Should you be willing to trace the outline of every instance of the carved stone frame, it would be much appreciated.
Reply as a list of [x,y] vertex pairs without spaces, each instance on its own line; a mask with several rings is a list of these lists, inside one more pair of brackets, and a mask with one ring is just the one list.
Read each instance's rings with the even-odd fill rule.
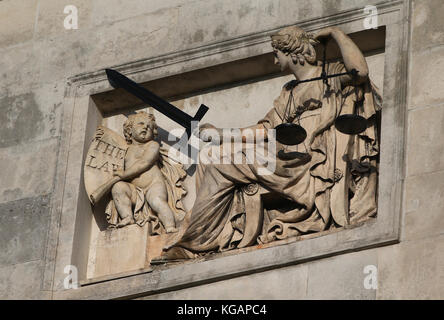
[[[344,229],[337,232],[305,236],[303,241],[282,241],[261,249],[247,248],[214,255],[206,259],[157,268],[153,271],[148,270],[129,276],[109,279],[105,281],[86,284],[75,291],[63,289],[64,271],[65,265],[81,265],[85,259],[83,252],[86,244],[81,239],[88,238],[88,226],[92,218],[85,208],[89,205],[83,187],[82,167],[88,144],[97,124],[101,121],[101,116],[90,96],[97,93],[112,90],[102,70],[76,76],[69,80],[65,96],[61,149],[59,153],[55,192],[52,208],[53,212],[46,256],[45,274],[43,285],[44,290],[54,290],[54,298],[61,299],[79,298],[100,299],[127,298],[141,296],[183,288],[299,263],[328,256],[399,242],[404,178],[404,149],[406,126],[407,73],[408,69],[409,1],[399,0],[378,5],[379,24],[386,27],[385,61],[379,184],[378,218],[364,224]],[[218,63],[228,62],[270,52],[269,35],[279,30],[282,26],[275,29],[197,48],[114,67],[139,82],[143,82],[197,69],[210,65],[215,56],[224,53]],[[364,11],[360,8],[327,17],[295,23],[309,32],[331,25],[340,26],[347,34],[363,30]]]

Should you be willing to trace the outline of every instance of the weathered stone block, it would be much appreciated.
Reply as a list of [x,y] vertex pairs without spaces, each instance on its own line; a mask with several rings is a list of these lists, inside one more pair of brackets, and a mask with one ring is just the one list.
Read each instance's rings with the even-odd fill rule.
[[0,100],[0,104],[2,107],[2,111],[0,114],[0,121],[2,125],[0,128],[0,147],[5,147],[21,143],[21,142],[29,140],[39,134],[40,134],[43,126],[42,124],[44,116],[38,107],[33,93],[28,93],[17,96],[7,97]]
[[86,61],[89,70],[112,65],[121,64],[146,58],[161,55],[178,49],[178,37],[177,33],[178,23],[178,10],[174,8],[167,8],[158,13],[151,13],[144,15],[140,15],[130,19],[118,21],[110,25],[104,25],[100,26],[100,36],[91,45],[88,49],[92,49],[91,58]]
[[49,196],[42,196],[40,197],[31,198],[0,204],[0,265],[6,265],[22,263],[43,258],[46,242],[46,238],[49,219]]
[[444,126],[442,125],[444,121],[444,105],[415,110],[409,112],[408,127],[407,172],[407,176],[444,170],[444,144],[442,143],[444,136]]
[[444,221],[443,217],[444,203],[444,171],[410,177],[406,179],[405,186],[406,190],[405,197],[405,210],[403,224],[402,239],[410,240],[436,236],[442,233],[444,229]]
[[46,83],[50,82],[57,82],[66,83],[66,79],[73,75],[81,73],[86,70],[86,62],[95,57],[92,52],[94,43],[98,44],[98,34],[101,30],[97,30],[93,33],[87,33],[88,35],[83,34],[74,31],[68,35],[57,35],[53,37],[49,37],[36,41],[36,49],[46,58],[41,60],[40,73],[41,81]]
[[27,41],[33,39],[35,19],[38,0],[15,0],[13,1],[0,1],[0,28],[2,36],[0,40],[0,47],[5,47]]
[[313,262],[308,264],[308,272],[307,299],[375,299],[376,295],[376,291],[372,289],[366,289],[364,286],[364,280],[367,275],[364,272],[364,268],[369,265],[378,266],[377,252],[374,250],[368,250],[338,256]]
[[412,3],[412,47],[413,51],[422,51],[428,48],[444,44],[444,26],[441,21],[442,17],[444,14],[444,7],[441,0],[414,0]]
[[[50,139],[46,140],[6,148],[0,148],[0,162],[2,163],[0,171],[1,180],[5,182],[0,184],[0,203],[4,202],[8,202],[24,198],[28,198],[48,194],[52,191],[54,182],[54,176],[56,168],[58,141],[57,139]],[[4,130],[3,126],[0,131]],[[27,129],[23,128],[24,132]]]
[[[110,25],[105,24],[87,29],[72,30],[70,34],[60,34],[42,39],[38,45],[45,55],[45,59],[41,65],[41,78],[63,80],[74,75],[104,68],[162,54],[173,50],[176,38],[168,32],[176,25],[172,22],[177,21],[177,10],[170,9],[161,15],[149,14],[116,22]],[[146,43],[150,46],[141,45]]]
[[18,264],[2,267],[0,269],[0,299],[50,299],[51,296],[50,292],[44,292],[40,291],[41,287],[42,271],[42,261],[33,261],[31,262]]
[[433,48],[425,49],[420,52],[412,54],[411,62],[410,89],[410,109],[439,104],[444,102],[444,92],[442,89],[442,84],[444,80],[444,47],[435,47]]
[[[63,34],[68,37],[75,33],[84,33],[90,27],[92,7],[92,1],[82,0],[72,0],[67,3],[55,0],[46,0],[39,3],[39,9],[36,24],[35,36],[37,39],[52,36],[59,34]],[[64,8],[69,5],[73,5],[77,8],[78,24],[78,29],[65,29],[64,24],[65,18],[69,15],[64,12]]]
[[95,26],[101,26],[116,23],[114,22],[133,18],[139,16],[152,13],[159,16],[163,14],[165,9],[179,7],[187,4],[187,0],[148,1],[142,0],[134,0],[123,5],[122,4],[121,0],[99,0],[93,2],[92,13],[92,24]]
[[3,123],[0,127],[0,148],[26,143],[31,140],[41,140],[56,136],[59,132],[60,123],[59,122],[61,115],[62,96],[61,89],[55,85],[50,85],[24,93],[15,95],[6,95],[0,99],[0,123]]
[[399,244],[378,249],[378,284],[377,299],[444,299],[444,235],[434,237],[421,240],[409,241],[404,241]]
[[[205,43],[222,40],[236,36],[248,34],[251,30],[260,31],[270,27],[277,22],[278,3],[271,1],[234,1],[236,0],[222,1],[212,0],[210,1],[203,1],[197,6],[193,6],[189,5],[180,7],[179,18],[180,27],[178,28],[179,36],[178,40],[184,45],[193,47],[201,43]],[[232,21],[242,21],[242,23],[232,23]]]
[[[0,86],[0,97],[22,94],[29,91],[37,85],[40,74],[40,61],[41,57],[38,51],[36,50],[33,42],[27,42],[11,47],[1,49],[0,70],[0,77],[1,81]],[[0,108],[4,107],[3,103],[0,103]]]
[[124,228],[104,230],[98,236],[95,262],[94,266],[89,266],[95,268],[94,274],[94,278],[141,269],[149,268],[151,259],[160,255],[165,241],[165,236],[148,236],[148,223],[141,227],[134,224]]
[[147,300],[172,299],[194,300],[197,299],[220,299],[227,300],[248,299],[259,300],[263,299],[267,300],[278,299],[302,299],[306,298],[307,275],[307,267],[304,265],[299,265],[258,273],[213,283],[166,293],[154,295],[142,298]]
[[296,2],[292,0],[282,0],[278,1],[269,1],[274,3],[278,6],[278,10],[275,16],[280,21],[281,25],[285,25],[297,23],[299,21],[306,21],[308,17],[314,18],[317,17],[325,17],[341,13],[342,12],[354,9],[355,10],[362,10],[362,12],[367,5],[374,5],[381,4],[381,1],[369,0],[322,0],[318,1],[300,0]]

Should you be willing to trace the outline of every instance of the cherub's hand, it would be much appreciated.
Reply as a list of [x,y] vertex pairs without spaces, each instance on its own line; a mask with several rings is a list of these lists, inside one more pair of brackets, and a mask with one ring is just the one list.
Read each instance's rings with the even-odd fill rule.
[[119,169],[120,170],[116,170],[113,172],[113,176],[117,176],[121,178],[122,180],[124,176],[124,171]]

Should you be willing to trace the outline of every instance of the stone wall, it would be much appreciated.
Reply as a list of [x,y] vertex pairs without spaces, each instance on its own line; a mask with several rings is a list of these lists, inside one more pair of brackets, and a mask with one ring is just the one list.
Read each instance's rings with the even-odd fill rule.
[[[371,4],[382,4],[396,1],[343,0],[299,1],[296,8],[294,0],[199,0],[127,1],[124,7],[118,0],[69,0],[1,0],[0,5],[0,150],[0,253],[0,298],[50,299],[64,297],[57,294],[55,260],[62,254],[59,244],[67,241],[59,226],[74,222],[62,220],[60,198],[53,196],[58,192],[64,172],[66,140],[62,138],[63,110],[69,77],[109,67],[190,49],[304,21],[309,18],[327,17]],[[440,20],[444,13],[441,0],[405,0],[410,16],[402,21],[410,27],[408,55],[409,71],[406,113],[405,166],[402,210],[399,243],[305,262],[299,264],[218,281],[151,296],[147,298],[227,298],[231,299],[276,298],[363,298],[367,299],[444,298],[444,223],[442,217],[444,206],[444,152],[443,141],[444,98],[439,81],[444,75],[444,28]],[[79,10],[79,30],[64,30],[64,5],[76,5]],[[367,290],[363,285],[365,265],[375,265],[378,269],[378,290]]]

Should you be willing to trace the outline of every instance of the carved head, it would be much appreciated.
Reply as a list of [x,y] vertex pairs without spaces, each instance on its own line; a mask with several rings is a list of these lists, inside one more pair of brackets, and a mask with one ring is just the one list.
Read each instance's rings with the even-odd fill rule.
[[157,127],[154,115],[143,111],[135,114],[129,115],[123,126],[123,130],[125,138],[128,144],[132,144],[134,140],[140,143],[145,143],[156,138],[157,136]]
[[316,52],[314,48],[318,41],[314,39],[312,35],[307,33],[299,27],[295,26],[291,26],[282,29],[277,33],[271,36],[272,46],[275,50],[276,55],[281,54],[277,50],[286,55],[290,55],[293,63],[304,65],[306,61],[311,64],[315,64],[316,60]]

